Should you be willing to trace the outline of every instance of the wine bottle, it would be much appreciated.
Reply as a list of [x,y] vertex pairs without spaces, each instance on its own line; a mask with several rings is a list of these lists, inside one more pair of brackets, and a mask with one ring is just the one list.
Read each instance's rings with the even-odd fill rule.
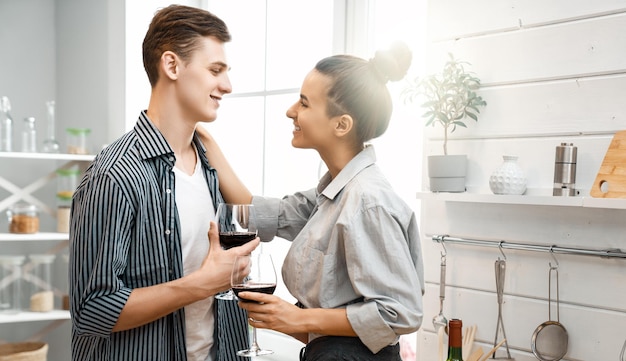
[[451,319],[448,324],[449,337],[448,348],[448,356],[446,361],[463,361],[462,354],[462,321],[459,319]]

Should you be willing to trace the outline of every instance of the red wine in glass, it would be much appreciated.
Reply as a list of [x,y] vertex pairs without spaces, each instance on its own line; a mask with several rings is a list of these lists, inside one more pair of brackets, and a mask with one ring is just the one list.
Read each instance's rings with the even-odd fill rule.
[[220,232],[219,237],[220,243],[223,249],[229,249],[234,247],[241,246],[248,242],[252,241],[257,236],[257,232],[231,231],[227,231],[225,232]]
[[238,299],[244,302],[255,302],[241,297],[239,295],[240,292],[256,292],[268,294],[273,294],[276,288],[276,283],[248,283],[244,284],[232,285],[232,290],[233,290]]
[[[237,204],[221,203],[216,212],[216,219],[221,247],[226,250],[235,247],[240,246],[253,240],[257,235],[257,226],[254,206],[251,204]],[[217,294],[216,298],[222,300],[235,300],[234,293],[230,290],[229,291]]]
[[[238,295],[243,291],[273,294],[276,288],[277,276],[272,258],[269,253],[258,252],[254,252],[250,256],[238,256],[235,261],[231,276],[231,287],[235,294]],[[258,345],[256,327],[252,326],[252,338],[248,349],[238,351],[237,356],[250,357],[272,354],[273,350],[263,349]],[[244,299],[237,296],[242,302],[255,302]]]

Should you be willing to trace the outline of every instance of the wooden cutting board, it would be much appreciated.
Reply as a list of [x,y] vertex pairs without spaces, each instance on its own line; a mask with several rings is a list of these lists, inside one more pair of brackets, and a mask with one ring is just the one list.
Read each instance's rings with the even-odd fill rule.
[[618,131],[614,136],[609,146],[591,189],[590,196],[597,198],[626,198],[626,131]]

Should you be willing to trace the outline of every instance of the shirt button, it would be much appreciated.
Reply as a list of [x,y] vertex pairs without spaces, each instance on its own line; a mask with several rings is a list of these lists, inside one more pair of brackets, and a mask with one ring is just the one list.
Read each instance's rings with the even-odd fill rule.
[[174,157],[169,157],[170,162],[171,161],[174,161]]
[[168,235],[172,232],[168,229],[168,230],[165,231],[165,234]]
[[169,194],[171,193],[171,189],[166,189],[166,193]]

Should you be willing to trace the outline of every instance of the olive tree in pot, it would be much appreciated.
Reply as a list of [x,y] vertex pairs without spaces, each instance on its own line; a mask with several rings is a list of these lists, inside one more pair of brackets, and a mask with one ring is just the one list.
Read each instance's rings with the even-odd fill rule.
[[448,155],[447,145],[449,133],[454,132],[457,127],[468,128],[464,121],[468,118],[478,121],[479,107],[487,105],[485,100],[475,92],[480,88],[480,79],[465,69],[469,63],[457,60],[453,55],[449,53],[449,60],[445,63],[441,72],[423,77],[419,77],[409,81],[409,85],[403,90],[401,95],[407,103],[422,98],[426,101],[420,105],[427,110],[422,114],[426,121],[426,126],[433,126],[440,125],[443,129],[443,155],[434,155],[428,156],[428,173],[430,181],[430,190],[434,192],[465,192],[465,178],[467,166],[467,155]]

